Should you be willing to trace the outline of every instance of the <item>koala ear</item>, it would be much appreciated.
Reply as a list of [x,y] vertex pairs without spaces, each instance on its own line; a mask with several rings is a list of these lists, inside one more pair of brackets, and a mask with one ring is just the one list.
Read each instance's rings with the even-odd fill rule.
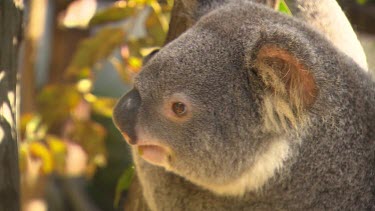
[[254,67],[268,91],[265,97],[264,106],[265,123],[268,128],[278,129],[282,128],[286,129],[291,127],[297,127],[303,119],[305,111],[313,105],[316,99],[318,92],[317,84],[314,77],[302,61],[301,61],[291,52],[280,47],[275,44],[264,44],[259,49],[256,55]]
[[143,58],[143,64],[146,64],[159,50],[160,49],[155,49],[157,50],[154,50]]

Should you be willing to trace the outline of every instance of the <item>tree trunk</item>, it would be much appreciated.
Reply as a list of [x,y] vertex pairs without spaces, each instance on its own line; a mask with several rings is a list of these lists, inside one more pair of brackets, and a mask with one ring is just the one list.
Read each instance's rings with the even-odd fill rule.
[[356,1],[350,0],[339,0],[338,2],[344,10],[350,21],[355,28],[359,31],[371,34],[375,34],[375,29],[374,25],[375,17],[375,3],[371,1],[370,1],[366,4],[362,5],[357,3]]
[[17,108],[16,101],[17,95],[16,93],[17,77],[16,67],[17,63],[17,54],[21,36],[22,10],[22,0],[1,0],[0,3],[0,210],[7,210],[12,211],[20,209],[19,202],[19,171],[18,164],[16,120],[16,114]]

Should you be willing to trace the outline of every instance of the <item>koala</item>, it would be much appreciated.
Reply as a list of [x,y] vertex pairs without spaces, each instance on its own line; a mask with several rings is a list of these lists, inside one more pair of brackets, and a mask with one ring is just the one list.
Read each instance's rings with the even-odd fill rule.
[[238,0],[209,5],[192,27],[150,57],[135,80],[133,89],[121,98],[114,109],[114,121],[126,140],[131,146],[138,179],[142,187],[141,207],[148,210],[375,210],[375,82],[358,63],[334,46],[325,36],[298,19],[279,13],[263,5],[244,0]]

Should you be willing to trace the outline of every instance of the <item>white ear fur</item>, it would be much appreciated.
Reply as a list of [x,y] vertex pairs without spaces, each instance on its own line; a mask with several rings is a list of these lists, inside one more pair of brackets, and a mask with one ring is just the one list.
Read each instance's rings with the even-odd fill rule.
[[290,52],[273,44],[265,44],[259,50],[256,57],[254,66],[262,81],[270,92],[265,96],[263,110],[266,128],[275,130],[286,129],[291,126],[296,128],[304,117],[304,111],[309,108],[314,104],[318,93],[318,89],[313,76],[311,72],[307,69],[305,65],[301,62]]

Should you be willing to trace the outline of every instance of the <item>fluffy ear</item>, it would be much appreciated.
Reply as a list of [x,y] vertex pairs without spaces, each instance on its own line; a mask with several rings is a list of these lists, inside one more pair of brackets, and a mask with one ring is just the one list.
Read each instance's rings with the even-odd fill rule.
[[293,53],[274,44],[265,44],[260,47],[255,59],[255,70],[268,90],[264,100],[264,114],[266,127],[270,129],[277,130],[282,128],[285,129],[292,127],[296,127],[302,123],[304,119],[304,112],[314,104],[318,93],[318,88],[314,76],[308,69],[303,62],[298,59]]

